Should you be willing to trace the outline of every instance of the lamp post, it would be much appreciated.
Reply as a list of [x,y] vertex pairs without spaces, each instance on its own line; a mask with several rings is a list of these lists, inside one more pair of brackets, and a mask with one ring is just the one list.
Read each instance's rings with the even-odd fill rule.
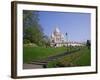
[[68,33],[66,31],[66,35],[67,47],[67,53],[68,51]]

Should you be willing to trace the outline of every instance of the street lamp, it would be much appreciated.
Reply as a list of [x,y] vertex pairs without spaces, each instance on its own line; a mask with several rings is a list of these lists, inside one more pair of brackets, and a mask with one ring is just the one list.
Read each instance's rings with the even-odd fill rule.
[[66,35],[67,47],[67,53],[68,51],[68,33],[66,31]]

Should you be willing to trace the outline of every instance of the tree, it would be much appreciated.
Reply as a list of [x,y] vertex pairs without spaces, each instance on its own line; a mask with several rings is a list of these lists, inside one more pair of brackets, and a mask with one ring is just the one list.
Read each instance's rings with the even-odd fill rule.
[[43,30],[40,24],[39,23],[39,16],[38,12],[35,11],[23,10],[23,39],[28,40],[32,43],[37,43],[35,44],[40,45],[42,40],[43,34],[44,36]]
[[50,41],[49,37],[45,35],[44,37],[43,35],[43,41],[46,47],[50,47]]
[[86,45],[88,48],[89,50],[91,46],[91,44],[90,40],[87,40]]

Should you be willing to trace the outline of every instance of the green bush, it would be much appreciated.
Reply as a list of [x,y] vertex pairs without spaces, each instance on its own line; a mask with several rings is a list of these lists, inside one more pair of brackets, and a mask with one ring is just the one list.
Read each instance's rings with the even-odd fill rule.
[[23,42],[25,44],[31,43],[30,40],[26,39],[24,39]]

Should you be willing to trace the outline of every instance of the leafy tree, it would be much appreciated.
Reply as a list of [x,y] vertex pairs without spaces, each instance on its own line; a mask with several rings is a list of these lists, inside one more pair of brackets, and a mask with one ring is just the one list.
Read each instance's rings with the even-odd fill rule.
[[35,44],[41,45],[43,36],[44,35],[43,30],[39,23],[39,17],[38,12],[34,11],[29,11],[31,10],[27,11],[29,10],[23,10],[23,39],[28,40],[32,43],[37,43]]
[[91,46],[91,44],[90,40],[87,40],[86,45],[88,48],[89,50]]
[[49,37],[45,35],[44,37],[43,35],[43,40],[46,47],[50,47],[50,41]]
[[27,44],[31,42],[27,39],[24,39],[23,42],[25,44]]

